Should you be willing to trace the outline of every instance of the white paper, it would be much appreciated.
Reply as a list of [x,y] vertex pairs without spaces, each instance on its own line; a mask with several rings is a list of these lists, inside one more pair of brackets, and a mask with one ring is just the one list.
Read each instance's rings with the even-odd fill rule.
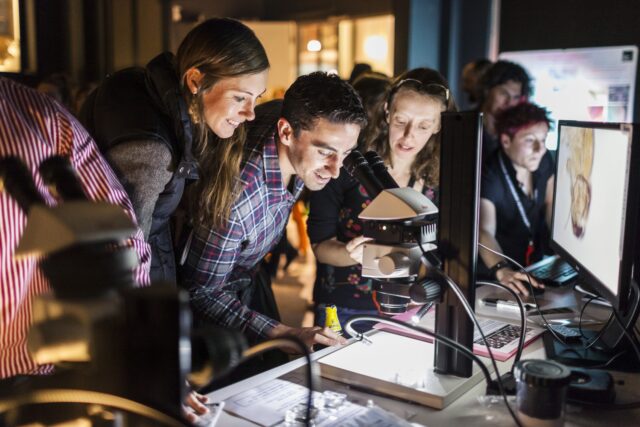
[[308,389],[300,385],[291,383],[287,381],[277,379],[246,391],[226,400],[226,405],[225,410],[230,413],[251,421],[262,426],[272,426],[282,421],[287,410],[306,399],[308,395]]
[[[277,379],[241,393],[226,400],[225,411],[265,427],[277,425],[283,423],[286,411],[301,403],[306,403],[308,396],[308,389],[304,386],[280,379]],[[348,427],[372,427],[412,426],[411,424],[397,416],[379,407],[367,407],[346,401],[341,407],[334,409],[324,408],[320,410],[314,422],[317,427],[343,426]],[[320,393],[314,391],[314,396]]]

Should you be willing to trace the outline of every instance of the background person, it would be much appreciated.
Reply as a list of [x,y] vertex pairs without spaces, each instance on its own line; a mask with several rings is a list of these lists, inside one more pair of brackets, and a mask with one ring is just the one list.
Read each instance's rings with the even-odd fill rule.
[[[485,163],[482,174],[480,210],[480,243],[494,250],[505,254],[525,266],[542,259],[551,219],[555,171],[555,164],[546,150],[545,143],[550,124],[548,113],[545,109],[530,103],[522,103],[501,113],[496,120],[496,130],[500,137],[500,147]],[[478,267],[479,274],[495,279],[524,295],[529,295],[526,275],[519,272],[502,257],[481,248],[479,252],[481,262]],[[533,280],[534,287],[544,287]]]
[[[134,213],[126,193],[113,172],[101,155],[96,144],[72,115],[50,97],[0,77],[0,158],[15,156],[21,159],[32,172],[38,191],[49,206],[57,205],[57,201],[46,189],[39,174],[35,172],[42,161],[54,155],[67,157],[76,172],[86,194],[90,200],[107,202],[120,206],[135,221]],[[35,257],[15,259],[14,253],[26,226],[26,217],[14,199],[6,191],[0,191],[0,275],[0,380],[21,375],[34,375],[51,373],[53,369],[51,365],[37,365],[27,348],[27,335],[32,317],[31,308],[35,297],[50,290],[49,284]],[[142,285],[149,284],[150,249],[143,239],[143,233],[139,230],[128,242],[137,252],[139,262],[134,272],[136,282]]]
[[367,126],[360,135],[359,140],[359,146],[363,146],[364,144],[375,130],[376,125],[375,120],[378,111],[382,110],[387,95],[392,83],[390,78],[378,73],[366,73],[359,76],[352,85],[360,97],[367,114]]
[[476,105],[480,97],[480,81],[485,72],[490,68],[493,63],[489,59],[481,58],[482,59],[477,59],[468,63],[463,67],[461,75],[461,89],[467,96],[467,102],[471,105]]
[[500,145],[499,136],[496,126],[496,118],[501,112],[522,102],[526,101],[531,94],[531,81],[525,69],[518,64],[508,61],[500,60],[491,65],[482,76],[479,83],[479,111],[483,113],[482,160],[487,159]]

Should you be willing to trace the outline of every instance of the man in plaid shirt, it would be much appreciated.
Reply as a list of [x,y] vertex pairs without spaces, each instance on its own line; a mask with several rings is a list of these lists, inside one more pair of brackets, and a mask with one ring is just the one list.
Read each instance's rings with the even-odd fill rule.
[[191,304],[195,317],[204,322],[241,330],[252,340],[288,335],[297,336],[309,346],[315,344],[332,345],[343,343],[343,339],[327,328],[295,328],[284,325],[247,307],[247,298],[241,297],[251,293],[252,279],[259,263],[278,241],[282,235],[292,207],[305,185],[312,191],[320,190],[333,178],[337,178],[344,158],[356,145],[359,133],[366,123],[366,114],[357,93],[337,76],[319,72],[315,72],[298,78],[286,92],[283,101],[273,101],[256,108],[256,119],[249,128],[242,169],[238,181],[239,194],[223,227],[213,228],[196,224],[183,273],[185,283],[190,290]]

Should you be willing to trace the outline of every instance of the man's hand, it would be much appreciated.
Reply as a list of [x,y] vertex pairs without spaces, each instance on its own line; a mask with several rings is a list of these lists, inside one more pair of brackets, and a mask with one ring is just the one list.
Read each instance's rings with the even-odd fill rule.
[[[301,340],[311,352],[313,344],[320,344],[326,346],[342,345],[346,343],[346,339],[327,327],[323,328],[319,326],[309,327],[293,328],[281,324],[272,329],[270,336],[273,338],[280,337],[293,336]],[[298,354],[300,353],[299,349],[292,347],[290,347],[284,351],[294,354]]]
[[195,423],[200,415],[203,415],[209,412],[209,409],[203,404],[209,401],[207,397],[198,393],[192,390],[187,396],[183,404],[183,414],[188,421],[192,423]]
[[[496,277],[499,282],[507,286],[511,289],[525,297],[529,295],[529,277],[525,274],[521,272],[517,272],[508,267],[505,267],[496,271]],[[540,283],[532,277],[530,279],[532,287],[544,289],[544,285]]]
[[345,248],[349,254],[350,257],[359,264],[362,264],[363,258],[363,253],[364,243],[372,240],[370,237],[359,236],[346,243]]

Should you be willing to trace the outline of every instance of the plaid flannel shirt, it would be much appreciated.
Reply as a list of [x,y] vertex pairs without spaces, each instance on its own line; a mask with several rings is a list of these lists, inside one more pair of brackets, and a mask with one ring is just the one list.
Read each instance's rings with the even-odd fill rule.
[[296,176],[292,194],[283,182],[279,163],[275,133],[279,109],[264,112],[252,125],[248,138],[256,134],[263,135],[257,139],[249,139],[245,148],[245,161],[239,179],[243,190],[232,207],[230,217],[222,228],[212,229],[201,225],[195,227],[184,270],[184,280],[190,291],[191,306],[196,317],[207,322],[230,328],[242,330],[249,338],[265,338],[270,330],[279,322],[250,309],[239,300],[238,292],[250,285],[255,268],[281,237],[293,205],[303,189],[303,182]]

